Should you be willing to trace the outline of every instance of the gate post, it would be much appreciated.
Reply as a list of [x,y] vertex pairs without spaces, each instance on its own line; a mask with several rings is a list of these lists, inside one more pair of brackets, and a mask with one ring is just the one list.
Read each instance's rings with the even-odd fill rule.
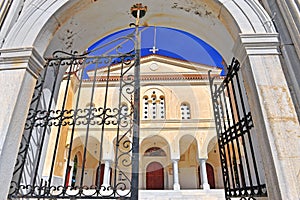
[[134,107],[133,132],[132,153],[132,183],[131,188],[132,186],[131,193],[131,199],[134,200],[138,199],[138,195],[139,175],[139,144],[140,124],[140,102],[139,104],[140,98],[140,79],[139,81],[140,75],[140,62],[139,58],[140,54],[140,50],[138,48],[136,51],[136,63],[134,69],[134,77],[135,81],[134,88]]
[[299,158],[300,160],[300,149],[299,147],[300,129],[294,105],[291,96],[283,71],[279,56],[280,56],[278,34],[240,34],[240,41],[235,47],[235,55],[241,62],[241,69],[249,102],[258,139],[259,147],[262,157],[266,180],[269,199],[275,200],[284,199],[292,199],[298,195],[300,182],[299,177],[295,179],[295,176],[300,172],[296,171],[300,168]]
[[131,14],[136,18],[135,27],[135,32],[136,36],[135,40],[136,58],[136,62],[134,68],[134,107],[133,105],[134,110],[133,117],[134,117],[133,122],[133,131],[132,154],[132,172],[131,199],[134,200],[138,199],[139,174],[139,146],[140,124],[140,55],[141,57],[140,50],[140,43],[139,22],[140,18],[141,18],[145,15],[147,10],[147,6],[143,6],[141,3],[137,3],[131,7]]
[[0,51],[1,55],[0,60],[0,103],[1,101],[0,110],[0,166],[0,176],[2,181],[2,185],[0,188],[0,199],[7,199],[8,193],[17,155],[19,150],[19,147],[32,96],[38,74],[42,69],[44,64],[44,60],[38,52],[33,48],[20,48],[16,49],[3,49]]

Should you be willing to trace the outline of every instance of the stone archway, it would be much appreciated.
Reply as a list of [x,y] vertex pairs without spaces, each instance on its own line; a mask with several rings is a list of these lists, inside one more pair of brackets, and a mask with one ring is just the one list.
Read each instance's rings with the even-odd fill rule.
[[[298,166],[297,161],[287,153],[280,155],[276,153],[288,148],[284,142],[287,138],[280,138],[281,133],[290,132],[295,133],[299,128],[294,107],[291,103],[291,97],[282,71],[277,49],[278,43],[277,35],[269,17],[256,0],[242,1],[238,6],[236,1],[205,1],[201,3],[194,1],[189,1],[189,7],[184,7],[180,0],[178,4],[172,0],[163,2],[160,6],[151,3],[148,7],[157,7],[152,14],[147,16],[145,23],[156,25],[167,25],[188,31],[210,43],[222,54],[227,62],[233,55],[239,58],[243,66],[242,71],[250,101],[249,103],[254,117],[254,122],[259,125],[256,131],[263,134],[259,140],[265,166],[270,168],[267,182],[274,183],[273,187],[267,188],[272,199],[281,198],[277,193],[295,195],[299,181],[290,182],[286,177],[291,177],[298,172],[294,170],[283,170],[285,165],[290,164]],[[127,17],[126,6],[119,2],[120,9],[116,14],[110,10],[113,1],[104,1],[84,2],[79,0],[70,2],[44,1],[37,2],[40,5],[29,5],[24,7],[22,14],[13,27],[8,35],[1,51],[1,69],[10,70],[10,77],[5,73],[1,74],[1,80],[15,83],[5,87],[4,92],[9,94],[1,97],[1,102],[13,102],[7,106],[3,106],[3,115],[0,115],[1,121],[8,122],[1,127],[3,141],[1,145],[1,161],[7,161],[5,166],[1,166],[1,177],[8,182],[3,184],[8,186],[13,172],[12,168],[17,152],[18,140],[14,139],[23,133],[23,125],[19,122],[24,122],[27,115],[21,116],[17,113],[27,113],[29,104],[34,86],[36,75],[43,64],[42,56],[47,55],[57,49],[70,50],[70,48],[82,51],[98,37],[106,35],[117,29],[123,28]],[[95,13],[86,11],[97,9],[97,4],[101,4],[101,14],[90,17]],[[199,17],[198,9],[202,11],[205,4],[208,8],[205,17]],[[0,195],[6,197],[8,187],[0,189]],[[297,141],[297,134],[291,134],[290,142]],[[280,101],[271,94],[282,93]],[[291,152],[299,152],[295,144]],[[291,183],[289,188],[284,187],[285,182]],[[76,38],[86,38],[80,42]],[[98,23],[85,23],[94,20]],[[112,22],[107,27],[107,21]],[[281,120],[283,115],[287,120]],[[227,50],[234,47],[233,51]],[[8,134],[13,132],[17,135]],[[94,30],[90,28],[93,24]],[[197,27],[208,27],[201,29]],[[111,15],[115,15],[109,20]],[[221,37],[217,37],[220,33]]]
[[[171,165],[171,156],[170,154],[171,150],[168,141],[162,136],[155,135],[143,139],[140,144],[140,151],[141,155],[140,160],[141,178],[142,182],[140,184],[142,188],[148,188],[148,185],[152,190],[156,182],[147,176],[153,177],[151,176],[157,175],[162,176],[160,180],[157,184],[158,184],[157,189],[162,188],[168,188],[172,187],[171,185],[170,178],[168,173],[165,173],[172,169]],[[158,164],[162,166],[158,168]],[[151,187],[147,184],[153,185]],[[154,181],[155,182],[151,182],[151,180]]]
[[179,175],[180,185],[182,189],[196,189],[197,187],[197,171],[198,161],[197,157],[198,145],[195,138],[192,136],[188,135],[184,135],[179,141],[180,154],[179,167],[180,174]]

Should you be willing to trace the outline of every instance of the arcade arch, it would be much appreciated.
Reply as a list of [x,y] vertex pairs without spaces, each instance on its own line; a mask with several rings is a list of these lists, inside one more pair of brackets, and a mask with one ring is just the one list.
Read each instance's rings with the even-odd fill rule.
[[197,153],[198,145],[195,138],[194,137],[189,135],[182,136],[179,142],[180,151],[179,170],[181,172],[179,177],[181,189],[194,189],[198,188],[197,177],[197,170],[198,162]]
[[[155,189],[163,188],[167,189],[172,188],[171,182],[172,178],[171,174],[169,172],[172,168],[170,155],[171,149],[166,139],[160,136],[152,136],[145,138],[141,141],[140,147],[140,151],[141,155],[140,164],[142,183],[141,188],[150,189]],[[153,179],[153,176],[158,174],[160,177],[160,181],[156,183]],[[149,150],[156,151],[150,153]]]

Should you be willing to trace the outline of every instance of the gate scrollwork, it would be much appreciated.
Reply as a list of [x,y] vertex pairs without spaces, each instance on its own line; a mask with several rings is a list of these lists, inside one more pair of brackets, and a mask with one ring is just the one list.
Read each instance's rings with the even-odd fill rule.
[[[110,198],[129,197],[131,192],[132,138],[134,105],[132,101],[136,84],[134,77],[134,67],[136,63],[136,55],[134,33],[114,40],[98,48],[82,54],[59,51],[54,52],[51,58],[47,58],[45,66],[37,81],[29,110],[10,188],[9,198]],[[108,169],[103,169],[105,161],[103,157],[105,136],[115,134],[113,156],[108,170],[112,178],[104,183],[102,171]],[[116,43],[114,55],[98,55],[97,50]],[[89,181],[90,162],[95,162],[95,181]],[[78,162],[74,160],[75,151],[80,151],[81,156]],[[127,52],[121,52],[125,40]],[[118,43],[121,39],[123,43]]]

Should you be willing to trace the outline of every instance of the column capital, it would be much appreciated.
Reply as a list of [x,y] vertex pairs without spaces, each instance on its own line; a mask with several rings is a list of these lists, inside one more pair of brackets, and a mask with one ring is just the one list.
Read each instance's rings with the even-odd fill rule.
[[43,68],[45,64],[45,60],[44,59],[40,54],[34,47],[21,47],[23,48],[4,49],[0,49],[0,70],[10,70],[25,69],[36,78],[37,78],[39,73]]
[[252,55],[278,55],[280,54],[279,45],[280,45],[278,33],[261,33],[259,34],[239,34],[239,37],[233,48],[233,51],[236,57],[241,61],[243,61],[247,56]]
[[204,160],[205,162],[208,158],[209,157],[206,157],[202,158],[198,158],[199,163],[200,162]]
[[104,159],[102,160],[104,163],[107,162],[112,163],[114,161],[111,159]]

